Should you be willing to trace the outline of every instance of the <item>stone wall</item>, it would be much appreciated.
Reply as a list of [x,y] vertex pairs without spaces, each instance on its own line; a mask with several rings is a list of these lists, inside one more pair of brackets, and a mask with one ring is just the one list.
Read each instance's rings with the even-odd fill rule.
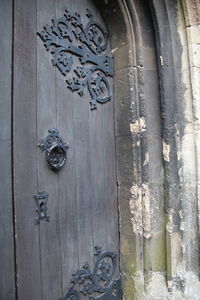
[[112,46],[115,67],[114,88],[116,148],[119,209],[120,225],[120,259],[124,288],[124,300],[143,299],[200,299],[199,263],[200,259],[199,244],[200,232],[199,228],[200,220],[199,208],[200,204],[199,168],[200,164],[200,33],[200,0],[107,0],[97,1],[111,34]]

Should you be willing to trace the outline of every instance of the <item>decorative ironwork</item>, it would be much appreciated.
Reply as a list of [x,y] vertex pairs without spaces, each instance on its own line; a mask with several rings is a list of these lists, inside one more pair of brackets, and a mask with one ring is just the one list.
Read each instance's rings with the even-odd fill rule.
[[67,157],[67,150],[69,147],[67,143],[63,141],[61,137],[60,138],[58,129],[54,128],[50,130],[48,130],[49,134],[47,137],[39,141],[38,145],[41,149],[41,150],[46,152],[46,157],[47,161],[52,169],[56,171],[57,171],[61,168],[62,168],[66,161]]
[[41,32],[37,32],[44,43],[47,51],[50,51],[53,56],[52,64],[58,68],[61,73],[65,76],[71,71],[74,63],[74,56],[79,57],[80,65],[75,66],[73,70],[76,76],[72,78],[66,79],[67,87],[73,91],[77,91],[80,96],[83,96],[85,87],[87,86],[91,96],[91,109],[95,109],[97,106],[97,102],[104,103],[111,100],[110,85],[107,76],[112,76],[113,74],[112,58],[105,53],[108,42],[108,34],[104,28],[100,24],[93,20],[93,16],[88,9],[86,15],[88,18],[88,23],[84,26],[78,13],[71,13],[67,10],[65,10],[64,16],[57,19],[52,19],[52,25],[46,25]]
[[[94,255],[97,257],[93,272],[90,271],[89,266],[87,262],[83,264],[82,268],[78,270],[72,274],[72,279],[71,281],[72,285],[66,292],[63,298],[60,298],[60,300],[80,300],[80,294],[87,296],[89,300],[122,300],[122,289],[121,278],[113,280],[113,277],[115,273],[116,267],[116,261],[117,255],[111,252],[104,252],[103,254],[101,248],[96,246]],[[75,285],[79,285],[80,289],[80,293],[75,289]]]
[[47,204],[47,203],[49,195],[47,192],[43,191],[42,192],[38,192],[38,194],[34,196],[37,206],[36,212],[38,213],[38,217],[35,222],[37,224],[41,223],[40,222],[40,221],[44,221],[49,222],[50,218],[47,214],[47,209],[48,211]]

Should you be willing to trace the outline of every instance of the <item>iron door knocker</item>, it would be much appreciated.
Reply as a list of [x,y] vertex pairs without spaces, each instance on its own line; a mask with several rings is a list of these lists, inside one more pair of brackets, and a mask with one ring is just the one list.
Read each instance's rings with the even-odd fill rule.
[[67,143],[63,141],[59,134],[59,133],[58,129],[54,128],[49,130],[49,135],[45,138],[40,140],[38,144],[38,145],[41,149],[41,150],[46,152],[46,159],[51,168],[56,171],[60,170],[64,165],[66,161],[67,157],[67,150],[69,147]]

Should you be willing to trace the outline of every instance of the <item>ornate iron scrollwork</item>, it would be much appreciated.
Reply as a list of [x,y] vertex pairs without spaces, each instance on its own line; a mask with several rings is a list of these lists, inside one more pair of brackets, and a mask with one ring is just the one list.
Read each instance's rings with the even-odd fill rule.
[[72,274],[72,279],[71,281],[72,285],[66,292],[63,298],[60,298],[60,300],[80,300],[80,296],[79,292],[75,288],[79,283],[80,291],[84,296],[88,296],[90,300],[122,300],[122,289],[121,278],[113,280],[113,277],[115,273],[116,267],[116,261],[117,255],[111,252],[104,252],[103,254],[101,248],[96,246],[94,255],[97,257],[93,272],[90,271],[88,263],[83,264],[82,268],[78,270]]
[[39,141],[38,145],[41,149],[41,150],[46,152],[46,157],[47,161],[52,169],[56,171],[57,171],[61,168],[62,168],[66,161],[67,157],[67,150],[69,147],[62,139],[59,135],[59,133],[58,129],[54,128],[50,130],[49,131],[49,135],[45,138]]
[[40,221],[44,221],[49,222],[50,217],[47,214],[47,209],[48,211],[47,204],[47,203],[49,195],[47,192],[43,191],[42,192],[38,192],[38,194],[34,196],[37,206],[36,212],[38,213],[38,217],[35,222],[37,224],[41,223],[40,222]]
[[89,18],[88,22],[86,26],[84,26],[78,13],[71,13],[67,10],[65,10],[64,16],[57,19],[52,19],[52,25],[46,25],[41,32],[37,32],[44,43],[47,51],[50,51],[53,56],[52,63],[54,67],[55,65],[64,76],[71,70],[74,62],[73,55],[77,56],[82,66],[75,66],[73,70],[74,70],[76,76],[71,79],[66,79],[67,87],[73,91],[77,91],[81,97],[84,93],[85,86],[87,86],[91,96],[91,109],[95,109],[97,105],[97,102],[104,103],[111,100],[110,85],[107,76],[112,76],[113,74],[112,58],[103,52],[106,52],[108,41],[108,34],[104,28],[100,24],[93,20],[93,16],[88,9],[86,15]]

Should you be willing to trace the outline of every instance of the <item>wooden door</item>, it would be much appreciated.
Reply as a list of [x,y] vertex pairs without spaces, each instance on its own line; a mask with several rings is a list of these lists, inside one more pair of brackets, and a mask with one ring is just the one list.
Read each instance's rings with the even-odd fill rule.
[[14,0],[12,5],[13,25],[12,60],[13,64],[12,79],[12,132],[13,226],[14,244],[13,249],[15,272],[15,296],[3,296],[2,300],[15,299],[21,300],[92,299],[120,300],[122,295],[118,261],[119,257],[118,220],[114,130],[112,86],[113,74],[109,40],[104,23],[99,12],[91,0]]

